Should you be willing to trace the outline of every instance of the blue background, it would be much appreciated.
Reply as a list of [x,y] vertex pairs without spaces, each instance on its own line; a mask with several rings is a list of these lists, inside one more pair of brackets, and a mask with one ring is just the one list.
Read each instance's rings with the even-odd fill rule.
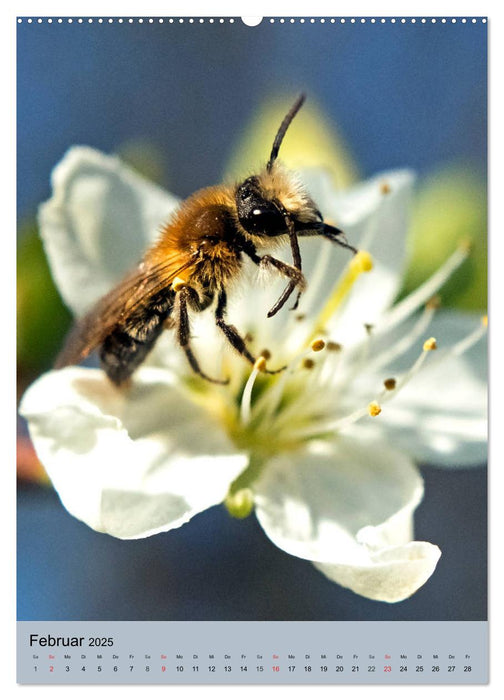
[[[34,215],[37,205],[50,195],[49,173],[71,144],[87,144],[111,153],[130,139],[146,138],[165,154],[169,165],[165,185],[181,196],[220,180],[233,142],[239,137],[258,104],[276,92],[289,102],[301,89],[313,96],[339,128],[365,176],[387,168],[408,166],[425,175],[438,165],[460,161],[484,177],[486,170],[486,24],[372,24],[268,24],[251,29],[240,23],[157,24],[30,24],[18,24],[18,209],[20,218]],[[437,543],[444,552],[434,576],[413,598],[394,606],[365,600],[329,582],[308,563],[290,557],[270,544],[253,517],[241,522],[228,517],[223,508],[210,509],[177,531],[128,543],[92,531],[68,515],[53,492],[42,487],[21,485],[18,495],[18,618],[29,620],[115,619],[231,620],[236,619],[409,620],[486,619],[486,473],[484,469],[452,471],[425,468],[426,496],[416,515],[416,538]]]
[[249,28],[240,21],[223,24],[146,24],[75,24],[18,25],[18,187],[20,212],[24,212],[49,196],[49,172],[70,145],[80,143],[112,152],[131,138],[145,137],[159,146],[167,156],[176,179],[171,184],[177,195],[186,196],[203,185],[219,182],[232,144],[264,98],[279,92],[289,105],[301,89],[312,95],[341,130],[365,176],[387,168],[408,166],[423,174],[438,164],[461,160],[486,173],[486,24],[402,24],[284,24],[263,22],[259,27]]

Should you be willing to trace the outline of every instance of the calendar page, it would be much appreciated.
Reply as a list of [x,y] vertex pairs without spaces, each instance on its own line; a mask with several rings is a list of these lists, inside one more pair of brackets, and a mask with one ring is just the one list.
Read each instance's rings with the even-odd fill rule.
[[17,679],[19,684],[487,684],[488,678],[487,553],[487,194],[487,18],[479,16],[72,16],[42,15],[17,17],[18,388]]

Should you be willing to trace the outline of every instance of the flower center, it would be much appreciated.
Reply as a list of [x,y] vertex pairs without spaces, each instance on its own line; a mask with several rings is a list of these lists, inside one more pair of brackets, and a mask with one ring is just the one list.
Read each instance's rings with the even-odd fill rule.
[[[401,391],[422,368],[427,358],[438,347],[435,338],[425,339],[425,332],[439,305],[439,299],[432,296],[468,255],[467,246],[461,246],[428,281],[392,309],[377,326],[376,335],[382,339],[393,328],[404,321],[423,304],[424,310],[401,338],[378,352],[372,353],[375,328],[366,324],[366,337],[362,343],[347,348],[334,340],[312,339],[326,327],[334,327],[334,318],[341,310],[353,286],[362,273],[372,269],[372,260],[368,253],[361,251],[350,261],[320,312],[312,319],[302,318],[309,330],[299,352],[286,362],[284,357],[276,358],[284,361],[287,367],[282,373],[274,375],[263,373],[270,354],[267,350],[258,358],[249,376],[243,375],[226,413],[226,425],[231,438],[239,449],[248,451],[251,456],[249,466],[231,486],[225,504],[232,516],[243,518],[253,510],[253,486],[270,459],[277,454],[298,451],[309,441],[335,439],[337,435],[362,419],[376,419],[387,411],[382,407]],[[396,377],[379,376],[380,370],[418,343],[420,353],[410,368]],[[477,342],[486,330],[486,317],[481,325],[451,348],[444,351],[443,358],[459,355]],[[362,388],[364,374],[379,385]]]

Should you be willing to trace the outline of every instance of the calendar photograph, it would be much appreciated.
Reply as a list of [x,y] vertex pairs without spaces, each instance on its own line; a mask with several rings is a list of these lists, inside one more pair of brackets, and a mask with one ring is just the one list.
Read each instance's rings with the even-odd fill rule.
[[[269,623],[487,622],[487,19],[480,17],[184,17],[112,16],[17,17],[17,519],[17,618],[18,622]],[[36,626],[30,655],[44,638]]]

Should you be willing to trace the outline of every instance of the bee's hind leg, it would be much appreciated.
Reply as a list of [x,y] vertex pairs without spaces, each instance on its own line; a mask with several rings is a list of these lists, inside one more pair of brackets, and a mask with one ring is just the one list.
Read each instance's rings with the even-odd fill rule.
[[190,328],[188,312],[188,304],[194,292],[188,287],[182,287],[177,293],[178,320],[177,327],[177,338],[180,345],[184,351],[191,367],[195,373],[204,379],[212,383],[226,385],[230,379],[222,380],[211,378],[202,371],[190,345]]

